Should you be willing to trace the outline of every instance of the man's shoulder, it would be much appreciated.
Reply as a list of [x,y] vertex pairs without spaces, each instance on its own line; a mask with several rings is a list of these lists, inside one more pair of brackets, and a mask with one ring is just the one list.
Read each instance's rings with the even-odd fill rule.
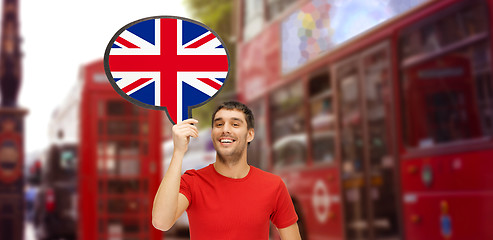
[[211,163],[210,165],[203,167],[199,169],[189,169],[184,172],[184,175],[193,176],[202,175],[207,174],[210,169],[210,168],[212,165]]
[[277,183],[282,182],[282,181],[281,177],[273,173],[265,171],[261,169],[251,166],[254,170],[256,173],[256,175],[264,181],[270,182],[273,183]]

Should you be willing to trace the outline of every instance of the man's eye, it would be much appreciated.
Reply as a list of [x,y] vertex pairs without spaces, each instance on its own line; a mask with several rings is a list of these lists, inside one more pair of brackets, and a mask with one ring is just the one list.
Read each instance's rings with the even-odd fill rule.
[[234,124],[232,125],[236,127],[240,125],[236,123],[234,123]]
[[218,126],[218,127],[224,125],[222,123],[219,123],[215,125]]

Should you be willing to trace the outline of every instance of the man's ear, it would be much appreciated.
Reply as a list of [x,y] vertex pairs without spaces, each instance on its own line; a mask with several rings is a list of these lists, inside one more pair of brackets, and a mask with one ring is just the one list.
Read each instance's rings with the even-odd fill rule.
[[248,131],[247,140],[247,142],[249,142],[253,141],[255,134],[254,128],[250,128]]

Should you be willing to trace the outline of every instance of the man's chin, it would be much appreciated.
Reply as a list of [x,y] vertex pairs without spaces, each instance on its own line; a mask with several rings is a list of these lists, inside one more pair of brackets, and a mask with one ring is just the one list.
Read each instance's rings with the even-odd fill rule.
[[222,158],[234,158],[235,155],[233,151],[217,151],[217,155]]
[[236,163],[240,160],[241,156],[241,153],[236,153],[233,151],[217,151],[217,156],[220,161],[224,163]]

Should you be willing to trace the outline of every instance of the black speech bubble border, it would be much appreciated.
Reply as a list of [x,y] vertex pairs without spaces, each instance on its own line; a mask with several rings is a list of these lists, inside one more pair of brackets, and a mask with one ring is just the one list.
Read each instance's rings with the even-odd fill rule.
[[212,33],[221,43],[225,50],[228,62],[228,67],[227,74],[223,83],[217,92],[207,100],[199,104],[188,107],[188,114],[189,118],[192,118],[192,109],[199,107],[206,104],[219,94],[225,85],[228,80],[229,75],[231,67],[230,62],[230,56],[226,45],[219,35],[208,26],[200,22],[195,20],[177,16],[163,15],[165,16],[155,16],[143,18],[129,23],[116,32],[108,44],[105,50],[104,57],[104,65],[105,73],[110,83],[116,92],[125,99],[130,102],[140,107],[152,110],[156,110],[165,111],[166,114],[171,123],[174,125],[176,124],[170,116],[167,110],[167,107],[151,105],[142,102],[129,96],[118,87],[111,73],[109,65],[109,56],[111,48],[116,40],[122,32],[126,30],[130,27],[141,22],[150,20],[155,19],[160,19],[164,18],[171,19],[177,19],[194,23],[199,25],[205,28]]

